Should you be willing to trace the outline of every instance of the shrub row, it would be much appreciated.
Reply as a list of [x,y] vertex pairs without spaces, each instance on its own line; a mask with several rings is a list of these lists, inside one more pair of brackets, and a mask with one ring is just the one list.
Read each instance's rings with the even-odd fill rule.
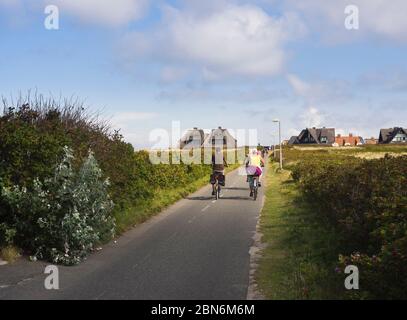
[[114,219],[124,211],[130,211],[140,203],[151,201],[158,190],[182,187],[210,173],[209,165],[154,165],[150,163],[148,153],[144,151],[135,152],[131,144],[126,143],[119,132],[110,130],[109,126],[95,115],[89,114],[78,101],[56,101],[52,99],[47,100],[40,96],[22,99],[10,105],[4,101],[4,111],[0,118],[0,247],[8,245],[16,245],[30,253],[39,257],[66,264],[78,263],[98,243],[109,240],[113,235]]
[[292,176],[298,184],[304,198],[319,214],[321,222],[334,227],[340,234],[339,252],[340,256],[339,261],[342,267],[349,264],[357,265],[360,269],[361,285],[361,291],[357,294],[358,298],[379,298],[384,299],[407,298],[407,166],[407,156],[395,157],[387,157],[376,160],[360,160],[352,158],[342,159],[324,159],[314,155],[313,159],[304,160],[295,164],[292,168]]

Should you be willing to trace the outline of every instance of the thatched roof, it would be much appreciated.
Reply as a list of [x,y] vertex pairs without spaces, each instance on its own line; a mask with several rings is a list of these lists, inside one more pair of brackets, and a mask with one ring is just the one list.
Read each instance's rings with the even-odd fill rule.
[[205,140],[207,136],[202,129],[199,129],[195,127],[195,128],[187,130],[184,134],[180,140],[179,147],[180,145],[180,149],[195,148],[200,148]]
[[217,145],[223,145],[223,147],[228,147],[226,148],[232,149],[237,147],[237,140],[230,134],[228,130],[221,127],[216,128],[218,129],[213,129],[209,135],[207,137],[204,142],[203,146],[205,147],[209,147]]
[[407,129],[399,127],[394,127],[396,128],[382,129],[380,130],[379,141],[379,143],[391,143],[397,134],[401,133],[407,135]]
[[[298,137],[298,140],[296,144],[310,143],[319,144],[331,144],[335,143],[335,129],[333,128],[317,128],[313,127],[315,128],[307,128],[302,131]],[[326,138],[326,142],[323,142],[322,139],[324,137]],[[306,139],[311,137],[313,141],[306,141],[310,139]]]

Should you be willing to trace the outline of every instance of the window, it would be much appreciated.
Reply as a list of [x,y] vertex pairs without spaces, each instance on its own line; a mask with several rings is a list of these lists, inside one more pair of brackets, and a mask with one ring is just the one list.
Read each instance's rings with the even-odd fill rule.
[[322,136],[321,139],[321,143],[327,143],[328,141],[328,140],[326,136]]

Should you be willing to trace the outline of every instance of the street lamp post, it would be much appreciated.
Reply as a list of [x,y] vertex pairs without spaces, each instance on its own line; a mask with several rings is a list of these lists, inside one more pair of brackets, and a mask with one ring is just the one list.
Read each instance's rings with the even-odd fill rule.
[[274,144],[273,152],[274,160],[276,157],[276,153],[277,149],[276,138],[272,141],[274,142],[273,146]]
[[279,119],[275,119],[272,121],[279,124],[279,136],[280,152],[280,168],[282,171],[283,167],[283,157],[282,148],[281,131],[281,121]]

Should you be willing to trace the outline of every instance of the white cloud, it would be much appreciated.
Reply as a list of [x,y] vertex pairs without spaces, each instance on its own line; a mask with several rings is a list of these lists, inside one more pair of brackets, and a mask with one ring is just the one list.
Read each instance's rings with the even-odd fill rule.
[[[404,15],[407,11],[407,1],[403,0],[393,0],[389,1],[385,0],[337,0],[333,1],[319,0],[309,0],[305,1],[289,0],[280,1],[286,10],[293,10],[301,12],[303,17],[307,20],[307,24],[318,34],[322,34],[325,39],[330,42],[341,41],[347,41],[350,39],[357,39],[366,36],[378,36],[385,39],[400,41],[407,41],[407,20]],[[344,28],[345,14],[343,9],[350,4],[358,6],[360,15],[360,29],[356,31],[349,31]],[[274,0],[268,2],[276,2]]]
[[293,90],[296,95],[305,100],[307,105],[313,105],[330,104],[331,106],[335,103],[340,103],[347,100],[352,96],[350,84],[348,82],[341,80],[334,80],[314,81],[310,83],[303,80],[296,75],[292,74],[288,74],[286,77]]
[[300,116],[301,122],[301,124],[305,127],[320,127],[324,125],[325,119],[324,115],[317,109],[314,107],[310,107]]
[[229,5],[204,13],[186,9],[182,10],[171,7],[164,8],[164,20],[159,28],[143,36],[139,33],[127,37],[125,44],[130,52],[137,56],[146,56],[160,60],[168,64],[172,62],[187,64],[199,70],[206,79],[216,79],[223,75],[266,76],[275,75],[282,71],[286,57],[284,47],[287,42],[304,33],[304,28],[295,15],[288,14],[280,18],[274,18],[258,7],[251,5],[240,6],[236,5]]
[[310,95],[311,91],[311,86],[307,83],[305,82],[295,75],[291,74],[287,75],[287,77],[288,80],[293,89],[294,89],[295,93],[303,97],[307,97]]
[[[141,18],[148,4],[148,0],[118,0],[112,1],[90,0],[54,0],[53,4],[57,5],[60,9],[60,14],[68,13],[77,17],[84,23],[97,24],[111,26],[120,26]],[[47,5],[49,1],[45,1]]]
[[164,82],[173,82],[183,78],[187,73],[187,72],[188,71],[181,67],[177,67],[167,66],[168,67],[164,67],[161,71],[161,80]]

